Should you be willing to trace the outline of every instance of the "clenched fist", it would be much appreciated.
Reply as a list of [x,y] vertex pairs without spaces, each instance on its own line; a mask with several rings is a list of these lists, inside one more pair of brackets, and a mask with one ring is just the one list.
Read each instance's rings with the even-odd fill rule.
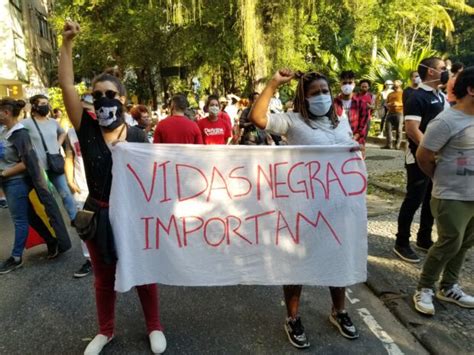
[[80,28],[79,24],[73,21],[67,20],[64,26],[62,35],[64,40],[67,41],[72,41],[76,35],[80,32]]

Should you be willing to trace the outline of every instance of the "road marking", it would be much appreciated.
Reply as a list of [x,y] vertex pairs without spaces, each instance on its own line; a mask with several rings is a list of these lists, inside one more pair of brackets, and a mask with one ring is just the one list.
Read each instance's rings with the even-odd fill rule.
[[383,329],[374,318],[369,311],[365,308],[357,309],[358,313],[375,336],[380,340],[387,351],[389,355],[402,355],[404,354],[393,340]]
[[353,292],[350,288],[346,288],[346,294],[345,294],[347,299],[348,299],[351,304],[354,304],[360,302],[360,300],[356,298],[353,298],[353,299],[348,295],[353,293]]

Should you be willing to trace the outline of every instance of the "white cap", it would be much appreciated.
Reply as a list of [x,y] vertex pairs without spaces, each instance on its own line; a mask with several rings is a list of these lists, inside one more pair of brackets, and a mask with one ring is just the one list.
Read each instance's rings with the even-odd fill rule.
[[393,85],[393,82],[390,80],[386,80],[385,83],[385,85]]

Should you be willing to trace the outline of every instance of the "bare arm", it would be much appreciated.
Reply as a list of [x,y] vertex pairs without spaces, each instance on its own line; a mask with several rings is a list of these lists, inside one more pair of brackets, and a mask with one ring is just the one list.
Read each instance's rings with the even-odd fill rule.
[[67,134],[65,131],[64,133],[60,134],[58,138],[58,145],[61,146],[62,146],[66,138]]
[[267,122],[267,113],[269,104],[272,97],[277,88],[281,85],[290,81],[294,77],[294,73],[287,69],[280,69],[267,84],[267,85],[256,101],[249,115],[249,119],[260,129],[265,129]]
[[73,60],[72,56],[73,38],[78,34],[80,29],[78,24],[70,21],[67,21],[64,27],[63,34],[63,43],[60,50],[59,69],[59,85],[62,90],[63,98],[68,116],[75,129],[78,130],[80,126],[83,108],[82,107],[79,96],[74,86]]
[[423,133],[419,130],[420,122],[415,120],[406,120],[405,123],[405,127],[407,136],[417,145],[419,145],[423,138]]
[[2,175],[2,177],[6,178],[14,176],[26,171],[26,167],[24,163],[22,162],[21,162],[7,169],[3,170]]
[[436,167],[435,152],[432,151],[423,147],[424,146],[419,146],[416,153],[416,159],[417,163],[420,168],[428,177],[433,178],[435,169]]

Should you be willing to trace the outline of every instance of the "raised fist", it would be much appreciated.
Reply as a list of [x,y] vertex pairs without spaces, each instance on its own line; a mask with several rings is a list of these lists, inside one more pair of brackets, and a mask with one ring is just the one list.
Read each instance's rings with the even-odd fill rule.
[[294,78],[294,72],[289,69],[283,68],[285,69],[280,69],[274,74],[273,79],[275,81],[279,84],[277,85],[281,85],[290,81]]
[[80,28],[79,24],[73,21],[69,20],[68,19],[65,23],[62,34],[65,41],[72,41],[76,35],[80,32]]

